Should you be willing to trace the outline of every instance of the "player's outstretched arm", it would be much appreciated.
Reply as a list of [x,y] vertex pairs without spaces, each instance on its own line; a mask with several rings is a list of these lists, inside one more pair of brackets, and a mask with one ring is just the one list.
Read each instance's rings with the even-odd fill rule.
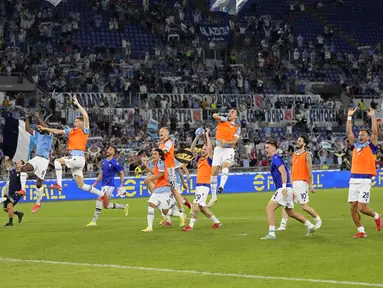
[[5,164],[6,170],[8,170],[12,168],[12,160],[7,156],[5,156]]
[[205,131],[206,141],[207,147],[209,152],[207,153],[210,155],[208,155],[211,160],[213,157],[213,149],[212,142],[210,136],[210,129],[206,128]]
[[89,129],[89,117],[87,111],[82,107],[78,101],[76,93],[73,97],[73,102],[77,107],[80,112],[84,118],[84,127],[85,129]]
[[34,131],[35,130],[31,129],[30,124],[30,115],[28,114],[26,114],[25,125],[25,129],[29,134],[33,136],[34,132]]
[[63,130],[53,128],[49,128],[38,125],[37,128],[40,130],[45,131],[58,135],[66,135],[65,131]]
[[346,131],[349,143],[352,145],[354,145],[355,139],[354,132],[353,134],[352,127],[352,118],[357,109],[357,107],[355,108],[350,108],[348,111],[347,118]]
[[141,159],[143,164],[148,172],[152,174],[154,174],[154,169],[151,168],[148,163],[148,159],[147,158],[143,158]]
[[41,118],[39,113],[37,110],[35,113],[35,116],[38,121],[40,126],[47,127],[48,127],[48,126],[45,121]]
[[368,115],[370,116],[371,120],[371,127],[372,133],[371,137],[371,141],[376,147],[378,144],[378,131],[377,120],[375,114],[375,112],[373,108],[369,108]]
[[199,139],[202,135],[203,134],[200,134],[196,136],[193,141],[190,147],[190,151],[193,153],[195,153],[195,148],[197,143]]

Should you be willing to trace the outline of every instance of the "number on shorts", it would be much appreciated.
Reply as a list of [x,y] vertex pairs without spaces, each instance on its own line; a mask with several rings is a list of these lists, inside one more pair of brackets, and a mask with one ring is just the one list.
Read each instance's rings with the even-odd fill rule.
[[362,197],[366,200],[368,200],[370,195],[370,192],[363,192],[363,196]]
[[201,199],[201,195],[199,194],[197,194],[195,195],[196,201],[199,201]]
[[278,191],[274,193],[273,197],[274,201],[277,197],[278,193]]
[[304,200],[305,201],[307,197],[307,194],[305,193],[304,193],[300,194],[300,195],[303,201]]
[[169,199],[167,200],[166,201],[168,206],[170,206],[171,200]]
[[45,178],[46,170],[42,170],[41,175],[42,178]]

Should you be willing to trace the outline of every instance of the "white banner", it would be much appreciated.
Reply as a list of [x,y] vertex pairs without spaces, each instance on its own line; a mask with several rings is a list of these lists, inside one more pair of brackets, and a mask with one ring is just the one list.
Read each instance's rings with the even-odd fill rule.
[[56,6],[63,0],[45,0],[55,6]]
[[119,121],[125,123],[123,124],[132,125],[134,124],[134,116],[135,112],[134,108],[102,108],[104,109],[99,109],[103,111],[103,115],[109,116],[113,116],[116,115],[119,119]]
[[280,95],[276,94],[278,95],[266,95],[266,97],[271,97],[273,103],[274,103],[278,101],[284,104],[294,104],[298,102],[310,104],[318,103],[323,99],[318,95]]
[[100,106],[101,99],[105,99],[108,104],[107,106],[113,106],[110,104],[114,103],[113,104],[118,102],[118,94],[114,93],[87,93],[79,92],[75,93],[71,92],[65,92],[61,93],[52,93],[52,97],[56,100],[57,103],[62,105],[67,104],[68,104],[68,99],[71,103],[74,95],[76,94],[79,101],[81,105],[87,108],[98,107]]
[[265,114],[265,122],[272,123],[276,123],[293,121],[293,109],[273,109],[269,110],[264,110]]
[[318,122],[316,123],[333,122],[337,122],[337,119],[339,114],[339,110],[335,109],[310,109],[309,112],[310,122],[313,123]]
[[202,109],[163,109],[159,108],[157,109],[152,109],[145,111],[144,109],[140,109],[140,116],[142,116],[144,120],[148,120],[152,119],[160,123],[161,123],[162,117],[165,116],[169,122],[172,116],[175,116],[177,118],[178,124],[181,124],[188,123],[192,124],[198,121],[202,121]]

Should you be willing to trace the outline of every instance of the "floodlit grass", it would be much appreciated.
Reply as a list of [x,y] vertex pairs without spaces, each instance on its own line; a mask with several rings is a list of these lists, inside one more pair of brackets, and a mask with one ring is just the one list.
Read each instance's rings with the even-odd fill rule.
[[[251,193],[222,195],[212,209],[223,225],[219,230],[211,230],[212,223],[201,214],[193,232],[185,233],[180,230],[178,219],[173,218],[173,227],[160,227],[157,213],[153,233],[144,233],[140,230],[146,228],[147,198],[116,200],[121,203],[130,203],[130,216],[124,217],[123,210],[108,210],[102,211],[97,227],[84,227],[92,218],[95,206],[95,201],[61,202],[47,203],[33,216],[30,211],[33,205],[23,203],[17,206],[18,210],[26,213],[23,223],[0,228],[0,241],[3,245],[0,254],[0,268],[3,273],[2,283],[7,287],[168,287],[305,287],[364,287],[360,285],[321,282],[289,281],[280,277],[374,283],[376,288],[383,280],[381,268],[383,232],[376,232],[374,220],[366,217],[361,218],[369,237],[365,239],[353,239],[356,230],[349,214],[346,190],[322,190],[310,195],[311,203],[323,219],[323,227],[311,237],[305,237],[305,226],[290,219],[287,231],[277,233],[277,241],[260,241],[268,231],[265,207],[273,193]],[[232,274],[241,274],[279,277],[275,279],[248,278],[224,275],[210,275],[195,273],[179,273],[163,270],[138,270],[127,266]],[[114,267],[62,265],[51,263],[8,262],[5,258],[57,261],[61,262],[122,265]],[[372,207],[380,211],[378,204],[383,202],[383,195],[377,187],[372,189]],[[3,223],[7,223],[7,215],[3,213]]]

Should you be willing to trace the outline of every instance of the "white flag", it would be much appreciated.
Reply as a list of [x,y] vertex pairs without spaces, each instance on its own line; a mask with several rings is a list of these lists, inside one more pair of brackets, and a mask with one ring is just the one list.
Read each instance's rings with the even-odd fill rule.
[[56,6],[63,0],[45,0],[55,6]]

